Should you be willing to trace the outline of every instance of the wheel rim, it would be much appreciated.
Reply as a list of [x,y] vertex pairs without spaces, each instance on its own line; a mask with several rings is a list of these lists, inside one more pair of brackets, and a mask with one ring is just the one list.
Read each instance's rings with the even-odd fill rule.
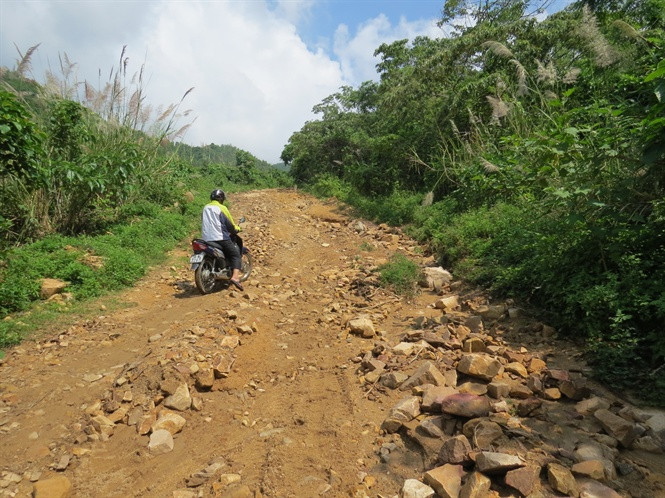
[[241,272],[242,274],[240,280],[244,282],[247,280],[251,273],[252,269],[252,257],[250,253],[242,254],[241,267]]
[[206,293],[210,292],[214,289],[215,283],[215,279],[213,273],[213,263],[209,258],[205,258],[201,265],[201,282],[203,289]]

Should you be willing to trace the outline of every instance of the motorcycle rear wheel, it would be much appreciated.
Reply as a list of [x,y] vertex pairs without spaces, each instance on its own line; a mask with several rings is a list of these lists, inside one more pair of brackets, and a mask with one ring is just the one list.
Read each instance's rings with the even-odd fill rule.
[[197,288],[201,294],[208,294],[214,291],[217,285],[213,271],[215,262],[210,256],[206,256],[195,271],[195,283]]
[[242,255],[242,260],[241,273],[240,281],[242,282],[246,281],[249,277],[251,273],[253,266],[253,261],[251,253],[247,252]]

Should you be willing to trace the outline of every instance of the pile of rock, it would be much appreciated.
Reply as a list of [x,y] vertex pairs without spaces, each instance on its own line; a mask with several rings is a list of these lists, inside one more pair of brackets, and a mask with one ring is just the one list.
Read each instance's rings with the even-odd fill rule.
[[[420,319],[395,342],[379,341],[356,358],[362,380],[372,392],[403,391],[404,395],[390,410],[381,427],[385,435],[396,434],[417,444],[425,464],[425,472],[416,479],[406,479],[400,495],[404,497],[480,497],[513,495],[533,497],[557,495],[595,497],[611,497],[629,494],[623,476],[632,473],[633,478],[645,471],[625,456],[624,450],[633,449],[657,453],[665,450],[664,435],[648,415],[621,402],[594,395],[589,383],[582,375],[549,367],[544,359],[522,348],[518,351],[512,349],[502,340],[483,332],[485,324],[508,317],[508,308],[502,305],[477,307],[475,313],[461,312],[459,296],[447,295],[437,300],[434,306],[442,314]],[[373,337],[374,324],[366,317],[360,316],[348,322],[350,332],[365,338]],[[388,442],[378,452],[382,461],[389,462],[391,449]],[[428,284],[446,288],[444,276]]]

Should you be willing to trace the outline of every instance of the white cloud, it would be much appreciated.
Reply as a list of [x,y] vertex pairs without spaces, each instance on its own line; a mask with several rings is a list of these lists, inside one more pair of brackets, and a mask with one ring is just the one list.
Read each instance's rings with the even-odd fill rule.
[[341,24],[335,33],[334,52],[339,59],[342,66],[344,79],[356,85],[366,80],[377,80],[376,65],[381,60],[374,56],[374,51],[383,43],[388,43],[401,39],[412,39],[418,36],[427,36],[431,38],[439,38],[444,35],[443,31],[437,27],[435,19],[410,22],[402,17],[397,25],[393,26],[385,15],[381,14],[375,18],[367,21],[358,27],[355,36],[351,37],[348,26]]
[[12,41],[24,51],[37,43],[43,43],[33,58],[34,76],[40,80],[49,64],[57,70],[59,53],[65,53],[77,64],[79,81],[87,79],[95,85],[106,81],[112,67],[117,67],[122,45],[127,45],[130,74],[138,71],[145,60],[146,94],[153,105],[177,103],[188,88],[196,87],[183,104],[182,109],[191,109],[197,118],[183,140],[191,144],[231,144],[251,152],[261,159],[276,162],[290,135],[301,128],[305,121],[312,119],[311,108],[344,84],[356,84],[376,77],[374,51],[381,43],[421,35],[442,36],[434,20],[409,23],[403,19],[393,27],[385,16],[379,16],[360,25],[354,32],[342,24],[335,35],[334,54],[339,62],[321,48],[309,49],[297,32],[297,23],[311,16],[314,0],[295,2],[285,0],[188,2],[161,0],[149,1],[26,1],[0,0],[0,65],[13,67],[17,56]]

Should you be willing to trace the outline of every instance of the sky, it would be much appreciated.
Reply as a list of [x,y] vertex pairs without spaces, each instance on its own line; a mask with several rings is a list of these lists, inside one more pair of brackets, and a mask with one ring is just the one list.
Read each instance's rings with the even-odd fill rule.
[[124,45],[129,59],[127,74],[136,74],[144,65],[144,86],[148,101],[155,107],[178,103],[187,90],[193,87],[179,109],[192,111],[189,116],[180,120],[180,126],[192,122],[181,141],[191,145],[230,144],[250,152],[260,159],[276,164],[291,134],[301,129],[307,120],[316,119],[311,108],[344,85],[357,86],[365,80],[377,80],[375,50],[380,44],[417,36],[442,37],[446,33],[436,25],[443,7],[442,0],[46,0],[0,0],[0,66],[14,68],[19,58],[17,48],[24,54],[30,46],[41,44],[32,57],[31,77],[43,83],[47,68],[59,75],[59,58],[65,54],[75,64],[76,79],[100,88],[117,65]]

